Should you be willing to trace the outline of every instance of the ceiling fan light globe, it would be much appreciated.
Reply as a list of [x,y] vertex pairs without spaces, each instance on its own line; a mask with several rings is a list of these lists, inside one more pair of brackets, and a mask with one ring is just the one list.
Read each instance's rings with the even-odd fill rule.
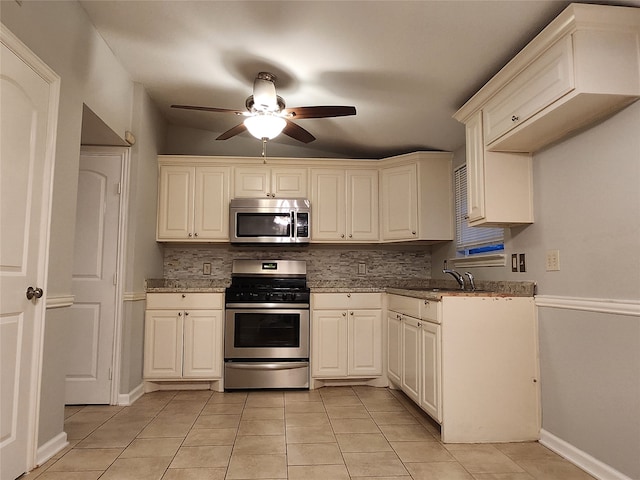
[[259,139],[265,138],[270,139],[274,138],[280,134],[286,125],[286,120],[277,116],[265,114],[259,114],[247,118],[244,120],[244,124],[249,132],[255,137]]

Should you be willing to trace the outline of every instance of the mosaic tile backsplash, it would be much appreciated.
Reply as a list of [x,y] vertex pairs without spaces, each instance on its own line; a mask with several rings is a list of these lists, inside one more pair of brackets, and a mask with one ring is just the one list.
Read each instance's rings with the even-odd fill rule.
[[[232,261],[236,259],[274,259],[303,260],[307,262],[307,283],[319,284],[325,282],[342,281],[346,282],[365,281],[376,283],[389,279],[429,279],[431,275],[431,257],[428,247],[400,247],[390,248],[365,245],[356,247],[313,245],[302,247],[288,247],[272,246],[256,247],[221,245],[176,245],[164,244],[164,279],[189,279],[230,280]],[[203,263],[211,263],[211,275],[203,275]],[[366,274],[358,275],[358,266],[361,262],[365,264]]]

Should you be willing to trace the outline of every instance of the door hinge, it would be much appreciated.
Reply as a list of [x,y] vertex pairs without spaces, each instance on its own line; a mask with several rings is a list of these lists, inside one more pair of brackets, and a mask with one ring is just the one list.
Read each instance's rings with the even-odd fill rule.
[[121,181],[120,183],[119,181],[116,186],[116,193],[117,195],[121,195],[122,185]]
[[112,380],[112,370],[113,369],[109,368],[108,379],[111,380]]
[[116,286],[117,286],[117,273],[118,272],[114,273],[113,278],[113,285]]

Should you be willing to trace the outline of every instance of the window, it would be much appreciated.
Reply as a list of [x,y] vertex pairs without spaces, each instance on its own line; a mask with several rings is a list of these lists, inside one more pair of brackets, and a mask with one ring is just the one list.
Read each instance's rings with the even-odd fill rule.
[[502,228],[486,227],[469,227],[466,220],[468,206],[467,201],[467,173],[466,164],[454,170],[455,207],[456,223],[456,248],[458,256],[467,256],[484,253],[501,253],[504,249],[504,231]]

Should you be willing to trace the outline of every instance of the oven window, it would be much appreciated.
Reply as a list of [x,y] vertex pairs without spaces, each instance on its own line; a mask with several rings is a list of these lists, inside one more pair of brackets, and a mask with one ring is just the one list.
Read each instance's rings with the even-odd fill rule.
[[245,213],[237,212],[236,233],[237,237],[291,237],[291,215],[288,213]]
[[300,315],[295,313],[288,314],[284,313],[273,314],[267,313],[243,313],[237,312],[234,317],[234,348],[265,348],[278,347],[283,348],[294,347],[298,348],[300,345]]

